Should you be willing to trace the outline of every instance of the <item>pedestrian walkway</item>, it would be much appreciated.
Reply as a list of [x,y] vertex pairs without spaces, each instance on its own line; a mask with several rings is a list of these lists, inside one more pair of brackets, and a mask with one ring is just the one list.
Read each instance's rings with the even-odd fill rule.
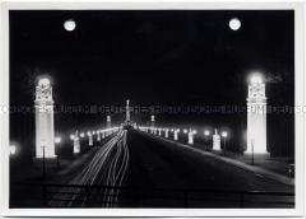
[[167,139],[162,137],[154,136],[156,137],[175,144],[178,146],[184,147],[202,154],[208,156],[221,160],[227,163],[244,169],[253,172],[259,176],[263,176],[277,181],[287,185],[294,186],[294,178],[289,178],[291,177],[286,176],[285,171],[289,168],[289,164],[284,161],[279,160],[267,157],[268,156],[256,156],[254,160],[254,165],[251,164],[251,155],[244,155],[236,156],[230,153],[225,154],[221,152],[210,151],[206,151],[202,149],[198,146],[184,144],[179,142]]

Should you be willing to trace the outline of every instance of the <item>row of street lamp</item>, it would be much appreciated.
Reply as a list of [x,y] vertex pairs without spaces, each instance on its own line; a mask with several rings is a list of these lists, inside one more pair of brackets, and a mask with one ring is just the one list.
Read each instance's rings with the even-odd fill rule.
[[[177,128],[166,128],[147,126],[138,126],[137,128],[142,131],[161,136],[163,131],[166,138],[170,137],[169,136],[168,133],[169,131],[173,133],[173,136],[174,140],[178,140],[178,133],[182,132],[181,131],[181,129]],[[189,144],[193,144],[194,142],[194,136],[198,134],[198,131],[190,128],[188,129],[187,130],[186,128],[182,130],[183,133],[188,135],[188,142]],[[226,140],[228,137],[228,131],[222,131],[221,133],[221,137]],[[207,137],[211,136],[211,134],[210,130],[206,129],[203,133],[204,136]],[[216,133],[212,136],[217,135],[219,135]]]

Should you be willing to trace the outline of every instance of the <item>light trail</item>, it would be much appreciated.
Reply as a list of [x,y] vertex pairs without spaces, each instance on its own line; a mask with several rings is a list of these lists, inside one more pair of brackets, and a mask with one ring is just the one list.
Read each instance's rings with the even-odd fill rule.
[[[126,139],[127,134],[127,130],[121,130],[111,139],[98,150],[92,159],[82,170],[79,174],[67,183],[69,185],[82,185],[87,186],[100,185],[120,187],[125,179],[128,167],[129,159],[129,152]],[[49,206],[65,206],[70,207],[75,205],[76,200],[81,200],[81,206],[86,205],[88,198],[83,189],[70,187],[60,189],[58,193],[52,197],[55,198],[49,202]],[[115,206],[118,201],[119,192],[111,189],[104,189],[101,206],[111,207]],[[55,199],[61,199],[70,200],[72,201],[58,201]]]

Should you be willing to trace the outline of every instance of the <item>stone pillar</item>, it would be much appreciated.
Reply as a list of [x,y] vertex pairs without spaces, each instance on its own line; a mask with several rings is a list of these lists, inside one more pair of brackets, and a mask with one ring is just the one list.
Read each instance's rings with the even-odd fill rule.
[[101,130],[97,131],[97,141],[99,141],[100,143],[101,139],[100,131]]
[[87,133],[89,142],[89,146],[93,146],[93,134],[90,132]]
[[78,131],[76,131],[73,139],[73,153],[75,154],[80,153],[80,142],[79,135]]
[[265,85],[262,78],[258,75],[254,75],[251,79],[248,87],[247,110],[247,148],[245,153],[250,153],[254,152],[256,154],[268,154],[267,145],[267,136],[266,129],[267,131],[266,116],[266,105],[267,99],[265,93]]
[[155,134],[155,129],[154,131],[155,127],[155,116],[153,115],[151,115],[150,120],[150,129],[152,134]]
[[219,130],[215,129],[215,132],[213,136],[213,150],[220,151],[221,149],[221,141],[219,133],[218,135],[218,131]]
[[36,158],[43,158],[43,152],[45,157],[46,158],[56,158],[55,152],[54,133],[54,102],[52,96],[52,88],[50,80],[47,78],[43,78],[38,81],[38,83],[36,87],[35,108],[36,137],[35,142],[36,146],[35,155]]
[[158,136],[161,136],[162,134],[162,129],[160,128],[158,128]]
[[105,135],[105,131],[103,129],[102,134],[102,138],[103,140],[106,136]]
[[178,134],[180,131],[181,130],[178,129],[174,130],[174,140],[177,141],[178,139]]
[[193,145],[194,143],[194,132],[190,129],[188,133],[188,144],[189,144]]
[[130,125],[131,122],[130,117],[130,105],[129,107],[130,100],[127,100],[126,103],[126,120],[125,121],[126,125]]
[[169,129],[166,128],[165,131],[165,138],[168,138],[169,136]]

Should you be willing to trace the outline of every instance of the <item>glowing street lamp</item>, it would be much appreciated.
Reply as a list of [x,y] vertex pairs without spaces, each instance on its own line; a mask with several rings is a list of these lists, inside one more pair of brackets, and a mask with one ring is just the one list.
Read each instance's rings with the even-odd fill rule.
[[9,148],[10,155],[15,155],[17,150],[17,149],[16,145],[10,145]]
[[61,137],[55,137],[55,138],[54,142],[55,140],[55,144],[60,144],[61,142]]
[[74,134],[70,134],[70,140],[74,140],[75,137]]
[[210,135],[210,131],[209,130],[205,130],[204,133],[205,136],[209,136]]
[[83,138],[85,137],[85,133],[81,132],[83,133],[80,133],[80,137]]
[[226,131],[222,131],[221,134],[221,136],[224,140],[224,150],[226,150],[226,146],[228,134]]
[[184,129],[183,132],[185,134],[187,134],[188,130],[186,129]]
[[221,134],[221,135],[223,138],[227,138],[228,134],[226,131],[223,131]]

